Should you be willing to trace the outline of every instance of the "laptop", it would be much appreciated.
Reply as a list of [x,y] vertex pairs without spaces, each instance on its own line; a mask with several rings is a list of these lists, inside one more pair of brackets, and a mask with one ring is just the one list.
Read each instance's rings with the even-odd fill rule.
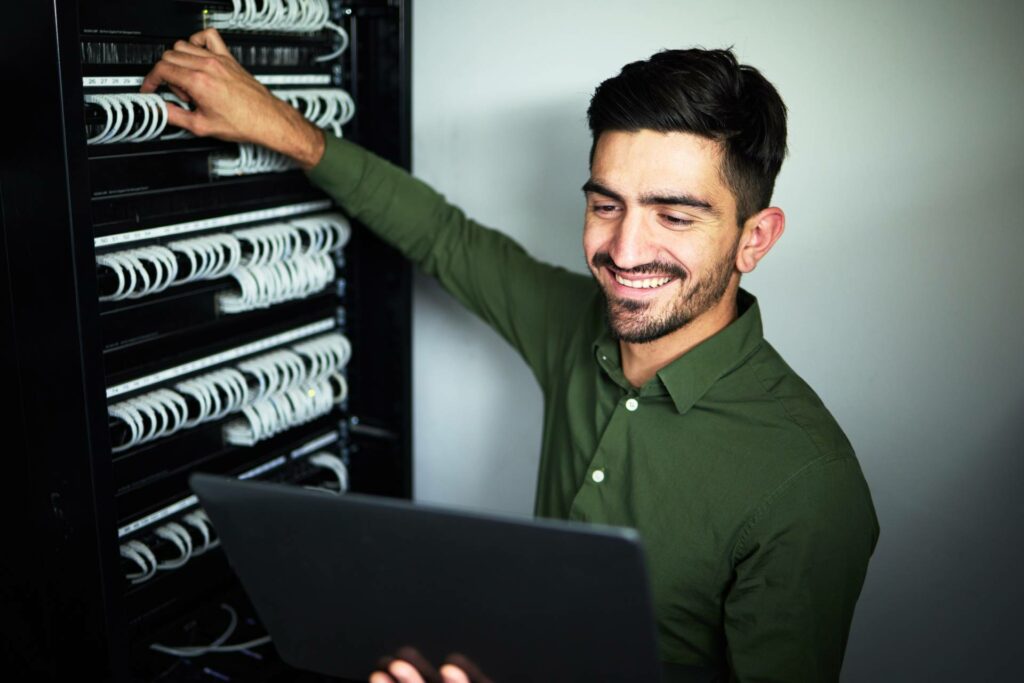
[[635,530],[563,522],[506,518],[440,509],[397,500],[350,494],[341,495],[279,484],[194,474],[189,481],[213,523],[229,560],[284,661],[297,668],[349,679],[366,680],[382,658],[412,647],[437,667],[453,654],[462,655],[495,683],[542,681],[632,682],[661,681],[654,619],[643,551]]

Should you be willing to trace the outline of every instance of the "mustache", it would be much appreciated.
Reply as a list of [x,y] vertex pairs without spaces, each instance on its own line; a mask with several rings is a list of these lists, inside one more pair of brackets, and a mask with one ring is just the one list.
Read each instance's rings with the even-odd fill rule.
[[686,278],[686,272],[677,265],[654,261],[636,266],[629,269],[625,269],[618,266],[611,257],[608,252],[596,252],[591,260],[591,264],[595,268],[609,267],[623,274],[632,274],[636,275],[651,274],[667,275],[676,277],[681,280]]

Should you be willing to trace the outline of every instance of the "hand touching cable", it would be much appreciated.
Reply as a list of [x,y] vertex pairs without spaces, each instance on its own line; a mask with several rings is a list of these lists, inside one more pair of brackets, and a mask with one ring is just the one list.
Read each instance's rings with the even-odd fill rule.
[[168,124],[180,127],[198,136],[211,136],[231,141],[255,143],[286,155],[307,169],[313,167],[322,156],[325,144],[322,131],[308,121],[293,107],[277,98],[236,61],[216,29],[207,29],[191,36],[188,41],[177,40],[172,49],[166,52],[146,77],[141,87],[142,93],[151,93],[164,83],[180,98],[194,107],[190,110],[168,104]]

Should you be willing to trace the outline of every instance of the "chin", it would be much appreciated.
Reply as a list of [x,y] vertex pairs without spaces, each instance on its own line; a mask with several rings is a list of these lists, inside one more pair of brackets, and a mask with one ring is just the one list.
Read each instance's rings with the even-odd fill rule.
[[629,310],[636,302],[629,299],[624,302],[618,301],[614,304],[610,303],[607,310],[607,320],[610,332],[614,339],[628,343],[641,344],[654,342],[686,326],[692,321],[693,317],[683,312],[678,311],[672,316],[643,315],[642,311],[646,306],[640,309]]

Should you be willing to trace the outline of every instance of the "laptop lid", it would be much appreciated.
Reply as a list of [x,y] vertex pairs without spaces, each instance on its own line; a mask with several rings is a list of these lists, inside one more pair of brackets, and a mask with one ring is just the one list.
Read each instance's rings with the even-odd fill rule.
[[637,534],[631,530],[552,521],[519,520],[433,508],[401,501],[350,494],[342,496],[284,485],[194,474],[190,481],[220,536],[225,551],[282,658],[294,667],[365,681],[381,657],[411,646],[438,665],[455,652],[468,658],[493,681],[658,681],[660,669],[645,561]]

